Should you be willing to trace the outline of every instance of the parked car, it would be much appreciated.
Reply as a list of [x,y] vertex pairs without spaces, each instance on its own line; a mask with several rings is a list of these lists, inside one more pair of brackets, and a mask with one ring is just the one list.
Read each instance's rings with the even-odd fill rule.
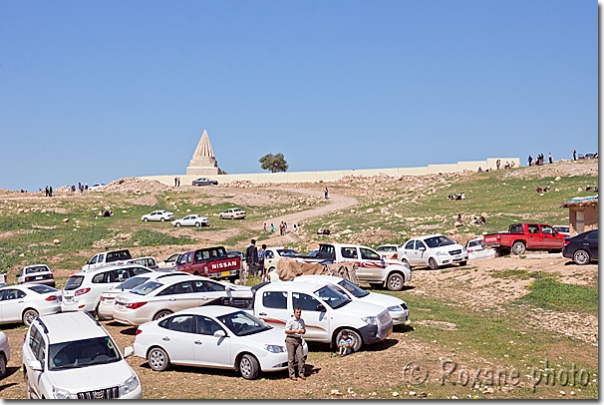
[[483,237],[469,240],[466,245],[466,249],[468,253],[468,260],[475,260],[489,258],[493,258],[497,256],[497,252],[496,249],[488,248],[484,243]]
[[295,257],[299,257],[304,256],[296,250],[281,246],[278,247],[270,247],[265,250],[264,257],[264,267],[270,272],[277,268],[277,264],[281,258],[285,257],[290,258]]
[[28,399],[142,399],[142,389],[138,376],[124,358],[133,354],[133,347],[126,347],[122,356],[115,342],[99,322],[86,313],[62,313],[38,317],[30,326],[25,336],[22,347],[22,361],[27,395]]
[[178,272],[152,271],[154,272],[145,273],[129,278],[123,282],[102,292],[99,304],[97,311],[97,315],[100,320],[104,321],[113,319],[113,314],[115,299],[116,296],[124,292],[128,291],[150,280],[162,279],[168,277],[183,275],[188,275],[188,273]]
[[142,216],[141,219],[144,222],[154,221],[161,222],[169,221],[174,219],[174,214],[171,212],[164,210],[157,210]]
[[158,267],[161,269],[172,269],[174,268],[176,264],[178,259],[184,254],[184,252],[181,252],[170,255],[165,261],[161,262],[158,263]]
[[195,275],[202,275],[206,277],[217,279],[227,279],[233,282],[240,277],[242,266],[242,260],[237,256],[229,256],[223,246],[215,246],[211,247],[206,247],[185,253],[176,261],[175,270],[183,271]]
[[199,178],[192,181],[192,185],[195,186],[217,185],[218,185],[218,181],[211,179],[203,177],[201,178]]
[[190,275],[186,275],[148,281],[129,291],[120,294],[116,297],[113,316],[117,322],[127,325],[140,325],[146,322],[162,318],[172,313],[185,309],[208,304],[222,297],[234,297],[247,298],[252,297],[251,288],[213,280],[205,277]]
[[376,250],[383,258],[393,260],[398,260],[399,256],[399,251],[404,246],[400,245],[397,245],[390,244],[386,245],[382,245],[377,247]]
[[159,268],[155,258],[150,256],[146,256],[144,257],[134,258],[126,261],[126,264],[137,264],[153,270]]
[[61,311],[61,302],[62,298],[61,291],[45,285],[28,284],[4,287],[0,289],[0,323],[10,323],[23,322],[28,327],[36,317],[40,315],[44,315],[53,314]]
[[[238,370],[244,379],[256,379],[260,372],[270,372],[286,370],[288,366],[288,361],[283,330],[275,329],[246,311],[231,307],[210,305],[183,310],[162,319],[146,323],[138,327],[134,344],[134,352],[136,356],[147,359],[151,368],[156,371],[164,371],[172,364],[231,369]],[[304,359],[308,354],[308,347],[305,341],[303,347]]]
[[153,270],[134,264],[126,264],[110,266],[85,272],[79,272],[74,274],[69,277],[63,290],[62,312],[77,311],[83,311],[96,312],[99,306],[101,293],[111,287],[116,286],[128,278],[141,274],[150,272]]
[[89,187],[89,190],[95,190],[103,187],[107,184],[103,183],[97,183],[93,184],[93,185]]
[[197,214],[193,214],[184,217],[184,218],[172,221],[172,225],[176,227],[185,226],[197,226],[195,227],[209,226],[209,222],[208,218]]
[[10,348],[7,336],[6,337],[5,333],[0,331],[0,379],[5,378],[7,369],[7,364],[10,359]]
[[341,292],[345,294],[353,300],[358,300],[378,305],[388,310],[392,318],[393,325],[405,324],[409,324],[409,310],[407,305],[403,300],[389,295],[378,293],[368,292],[351,282],[338,276],[318,275],[303,275],[295,277],[292,281],[297,282],[307,282],[328,283],[332,284]]
[[230,220],[239,219],[244,219],[246,216],[246,212],[240,208],[230,208],[232,209],[228,209],[223,212],[219,214],[219,218],[222,219],[232,219]]
[[553,228],[559,233],[568,236],[570,236],[570,226],[568,225],[554,225]]
[[127,260],[132,259],[132,257],[128,249],[118,249],[120,250],[115,250],[104,252],[99,253],[95,255],[83,266],[81,270],[83,271],[101,268],[101,267],[109,265],[114,265],[125,264]]
[[461,266],[467,265],[468,255],[465,247],[457,243],[444,235],[436,234],[432,235],[423,236],[409,240],[404,246],[402,252],[401,261],[411,267],[426,266],[433,270],[445,265],[457,263]]
[[565,236],[559,233],[551,226],[547,224],[533,223],[516,223],[510,225],[507,232],[503,232],[487,234],[483,236],[484,242],[486,246],[495,248],[504,253],[512,253],[516,255],[523,255],[528,250],[546,250],[552,252],[561,250],[563,246]]
[[52,272],[47,265],[41,264],[25,266],[22,271],[17,275],[17,283],[20,284],[30,283],[37,284],[43,284],[47,285],[51,287],[55,287],[55,281],[54,276]]
[[572,237],[565,238],[562,253],[563,257],[571,258],[577,265],[584,265],[589,263],[592,261],[598,261],[598,229],[593,229]]

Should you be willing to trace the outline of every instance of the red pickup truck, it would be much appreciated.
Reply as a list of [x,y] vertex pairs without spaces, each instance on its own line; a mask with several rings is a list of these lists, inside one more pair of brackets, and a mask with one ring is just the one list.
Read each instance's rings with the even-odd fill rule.
[[219,246],[217,247],[203,248],[188,252],[181,255],[175,266],[175,271],[184,271],[196,275],[200,275],[217,279],[228,279],[233,282],[240,277],[241,271],[241,258],[228,256],[224,247]]
[[559,233],[551,226],[546,224],[532,223],[517,223],[509,226],[508,232],[489,234],[484,236],[484,244],[489,247],[497,248],[501,250],[510,251],[516,255],[520,255],[524,254],[526,250],[544,250],[553,251],[562,249],[566,235]]

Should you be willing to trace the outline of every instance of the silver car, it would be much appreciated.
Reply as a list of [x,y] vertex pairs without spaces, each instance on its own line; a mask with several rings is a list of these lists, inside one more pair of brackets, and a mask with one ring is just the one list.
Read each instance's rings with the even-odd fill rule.
[[142,215],[141,220],[145,222],[152,221],[164,222],[166,221],[173,220],[175,215],[171,212],[164,210],[157,210],[143,216]]
[[185,226],[194,226],[196,227],[209,226],[209,222],[208,218],[197,214],[192,214],[184,217],[184,218],[172,221],[172,225],[176,227]]

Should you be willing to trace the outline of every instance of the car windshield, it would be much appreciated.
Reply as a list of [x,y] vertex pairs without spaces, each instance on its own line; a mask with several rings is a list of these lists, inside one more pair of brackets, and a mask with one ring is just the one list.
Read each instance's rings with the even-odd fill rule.
[[73,275],[68,279],[64,288],[66,290],[74,290],[80,287],[84,279],[84,276],[77,276]]
[[348,296],[338,291],[330,285],[326,285],[313,293],[314,295],[320,298],[328,305],[332,308],[335,309],[339,308],[347,304],[352,301]]
[[116,290],[122,289],[123,290],[130,290],[144,283],[149,280],[149,277],[137,276],[128,279],[115,287]]
[[218,317],[219,320],[234,334],[238,336],[245,336],[254,334],[271,329],[271,327],[266,324],[261,320],[243,311],[239,311]]
[[26,269],[25,273],[28,274],[44,272],[46,272],[50,271],[48,267],[44,266],[38,266],[34,267],[30,267]]
[[54,292],[57,292],[58,290],[54,288],[44,285],[32,285],[34,286],[30,286],[27,288],[37,293],[42,294]]
[[356,297],[360,298],[364,297],[370,294],[366,291],[354,284],[347,280],[343,279],[343,280],[338,283],[338,284]]
[[277,252],[281,257],[292,257],[301,254],[297,251],[292,249],[278,249]]
[[156,281],[148,281],[130,290],[130,294],[131,293],[138,295],[146,295],[159,288],[165,285]]
[[455,242],[447,237],[442,235],[438,236],[437,236],[425,239],[424,241],[430,248],[434,248],[444,246],[455,244]]
[[394,252],[397,250],[396,247],[392,246],[381,246],[376,249],[379,252]]
[[121,360],[121,356],[113,341],[107,336],[74,341],[52,344],[49,347],[48,365],[50,370],[56,370],[77,368],[94,365],[111,363],[116,362]]

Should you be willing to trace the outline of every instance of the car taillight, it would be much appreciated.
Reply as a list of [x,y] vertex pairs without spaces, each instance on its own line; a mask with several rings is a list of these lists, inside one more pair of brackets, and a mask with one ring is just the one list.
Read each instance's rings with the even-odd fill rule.
[[392,257],[393,261],[394,260],[398,259],[398,257],[397,253],[394,253]]
[[148,302],[136,302],[134,303],[129,303],[124,306],[127,308],[132,309],[136,309],[141,307],[147,303]]
[[76,289],[75,296],[77,296],[82,295],[88,293],[90,290],[90,288],[85,288],[77,290]]
[[57,297],[54,295],[50,295],[52,296],[48,296],[46,299],[45,297],[45,301],[53,301],[57,300]]
[[142,329],[138,328],[137,329],[135,335],[136,336],[142,333]]
[[105,297],[103,296],[101,296],[100,299],[100,301],[105,301]]
[[51,273],[49,276],[50,279],[54,279],[54,275]]
[[564,244],[564,246],[568,246],[571,242],[570,241],[566,241],[565,239]]
[[32,280],[32,278],[30,277],[25,277],[25,282],[28,282]]

